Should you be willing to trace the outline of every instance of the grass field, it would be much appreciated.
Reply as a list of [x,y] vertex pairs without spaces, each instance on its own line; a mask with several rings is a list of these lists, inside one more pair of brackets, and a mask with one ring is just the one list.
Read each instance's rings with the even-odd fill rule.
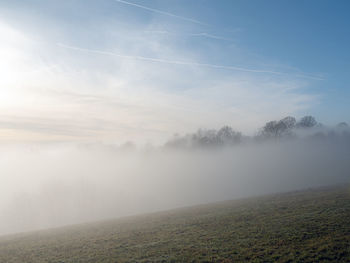
[[315,189],[234,201],[228,201],[139,216],[36,232],[0,237],[0,262],[99,262],[268,262],[350,262],[350,186]]

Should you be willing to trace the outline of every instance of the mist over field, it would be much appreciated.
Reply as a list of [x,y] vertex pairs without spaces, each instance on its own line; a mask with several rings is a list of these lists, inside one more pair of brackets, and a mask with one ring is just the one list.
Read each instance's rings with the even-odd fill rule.
[[[0,0],[0,262],[243,262],[317,262],[321,261],[350,262],[350,139],[350,91],[349,87],[350,65],[350,1],[310,0],[306,1],[212,0],[50,0]],[[173,214],[151,222],[139,215],[136,221],[116,218],[152,213],[156,211]],[[68,234],[63,237],[52,230],[20,235],[12,234],[72,225],[80,226],[65,228]],[[317,186],[329,189],[333,185],[346,185],[341,189],[315,194]],[[182,213],[165,211],[193,205],[185,220]],[[225,200],[250,199],[237,208],[236,201],[219,203]],[[97,221],[95,227],[89,224],[84,231],[79,224]],[[42,238],[41,233],[51,232],[49,239]],[[198,204],[209,204],[198,213]],[[277,194],[265,203],[268,194]],[[286,192],[313,189],[292,194]],[[281,195],[284,201],[277,204]]]
[[[348,133],[321,133],[296,138],[279,136],[262,140],[242,136],[241,141],[229,146],[225,144],[217,147],[205,145],[189,146],[183,143],[184,139],[178,136],[162,146],[146,147],[134,147],[130,144],[119,146],[97,143],[93,144],[83,143],[61,143],[14,145],[2,145],[0,149],[0,172],[2,176],[0,198],[0,234],[18,232],[111,218],[205,203],[315,187],[349,182],[350,158],[350,142]],[[195,134],[183,137],[205,143],[206,135],[215,134],[219,136],[220,132],[200,131]],[[199,134],[205,136],[198,139]]]

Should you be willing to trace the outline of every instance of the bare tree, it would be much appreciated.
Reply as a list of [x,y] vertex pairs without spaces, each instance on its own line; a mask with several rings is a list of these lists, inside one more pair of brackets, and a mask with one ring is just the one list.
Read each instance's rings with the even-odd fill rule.
[[295,125],[299,128],[311,128],[316,126],[317,124],[317,122],[313,116],[305,116],[300,119],[300,121]]
[[287,129],[291,129],[295,128],[296,124],[296,119],[294,117],[288,116],[279,121],[282,122],[286,125]]
[[218,131],[216,135],[217,137],[219,142],[224,145],[233,145],[238,143],[241,142],[242,136],[243,135],[239,132],[234,131],[231,127],[227,126],[224,126]]

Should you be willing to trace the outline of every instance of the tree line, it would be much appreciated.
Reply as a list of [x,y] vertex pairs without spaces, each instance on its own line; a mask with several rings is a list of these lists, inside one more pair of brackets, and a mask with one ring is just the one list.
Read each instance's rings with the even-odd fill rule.
[[347,123],[343,122],[340,123],[334,127],[328,127],[320,123],[312,116],[305,116],[298,120],[290,115],[277,121],[276,120],[267,122],[254,136],[246,136],[229,126],[224,126],[218,130],[212,129],[200,129],[194,133],[183,135],[176,135],[168,141],[166,142],[165,147],[176,148],[204,148],[227,147],[235,146],[244,142],[248,142],[252,141],[256,142],[260,142],[272,140],[287,140],[298,139],[298,138],[318,140],[323,139],[346,138],[350,142],[350,129]]

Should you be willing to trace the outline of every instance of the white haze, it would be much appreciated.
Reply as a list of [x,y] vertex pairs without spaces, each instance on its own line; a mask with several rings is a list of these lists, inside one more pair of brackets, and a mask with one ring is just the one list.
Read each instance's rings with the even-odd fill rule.
[[168,150],[161,148],[151,148],[144,150],[122,150],[116,147],[99,145],[85,145],[59,144],[20,146],[2,146],[0,153],[1,180],[0,203],[0,234],[19,232],[110,218],[168,209],[184,206],[293,190],[349,182],[350,149],[342,143],[318,143],[294,141],[294,142],[253,144],[237,146],[231,149],[211,150]]

